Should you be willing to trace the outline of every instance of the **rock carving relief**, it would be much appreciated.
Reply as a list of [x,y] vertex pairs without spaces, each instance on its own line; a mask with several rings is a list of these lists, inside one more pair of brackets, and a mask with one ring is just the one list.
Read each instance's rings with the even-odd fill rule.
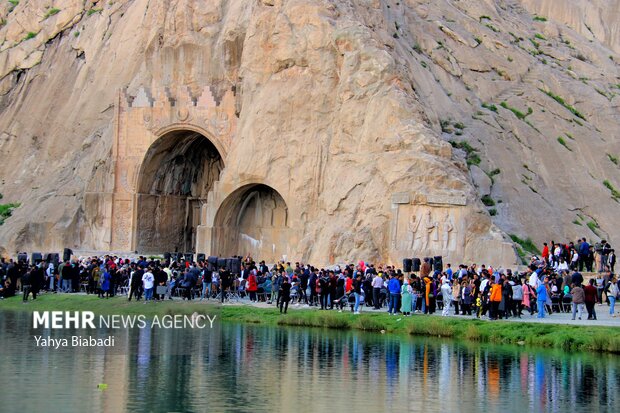
[[407,254],[429,255],[433,254],[440,255],[461,251],[464,246],[464,223],[461,218],[462,212],[459,208],[406,205],[397,205],[399,209],[396,228],[396,241],[397,249],[401,251],[407,251]]

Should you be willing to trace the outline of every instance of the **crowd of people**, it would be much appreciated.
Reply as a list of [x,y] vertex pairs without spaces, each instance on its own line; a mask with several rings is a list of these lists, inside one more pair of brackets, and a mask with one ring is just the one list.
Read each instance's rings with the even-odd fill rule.
[[[416,313],[470,316],[497,319],[523,316],[524,312],[542,318],[555,312],[572,312],[572,318],[583,316],[585,306],[588,319],[597,319],[595,304],[609,303],[609,314],[615,318],[615,302],[619,297],[619,282],[614,274],[615,252],[606,240],[591,246],[583,238],[574,244],[544,243],[541,257],[533,256],[526,271],[520,273],[473,264],[438,268],[429,257],[424,259],[418,272],[406,273],[394,266],[377,266],[360,261],[356,264],[319,268],[301,263],[280,262],[269,266],[263,261],[256,263],[249,255],[242,259],[239,271],[232,273],[229,268],[216,268],[207,262],[173,261],[142,257],[131,259],[108,255],[70,260],[57,264],[45,262],[30,263],[3,259],[0,263],[0,298],[9,297],[21,290],[25,302],[31,294],[34,300],[41,290],[53,293],[92,293],[103,299],[122,294],[129,300],[149,302],[173,298],[228,301],[246,299],[252,302],[263,301],[277,306],[281,313],[286,313],[290,304],[342,311],[347,307],[356,315],[365,307],[405,316]],[[597,275],[584,284],[581,268],[596,270]]]

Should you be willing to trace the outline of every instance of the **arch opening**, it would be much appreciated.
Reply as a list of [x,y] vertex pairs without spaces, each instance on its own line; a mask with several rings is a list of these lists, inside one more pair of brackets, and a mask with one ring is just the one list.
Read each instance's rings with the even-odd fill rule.
[[135,249],[142,253],[175,251],[182,252],[195,252],[197,227],[200,223],[200,213],[202,204],[206,203],[208,194],[219,177],[224,166],[221,155],[212,142],[202,134],[187,130],[176,130],[163,135],[150,146],[144,158],[140,171],[137,189],[137,215]]
[[245,255],[250,254],[253,258],[274,262],[287,256],[289,249],[289,226],[288,207],[283,197],[275,189],[263,184],[251,184],[238,189],[226,198],[218,210],[214,222],[212,244],[212,251],[219,256]]

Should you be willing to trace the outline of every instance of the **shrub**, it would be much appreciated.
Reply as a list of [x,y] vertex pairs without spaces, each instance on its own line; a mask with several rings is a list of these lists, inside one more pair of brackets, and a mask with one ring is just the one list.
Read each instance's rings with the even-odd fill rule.
[[464,150],[466,153],[466,159],[467,165],[480,165],[481,160],[477,153],[476,154],[477,150],[471,146],[468,142],[464,141],[457,142],[452,140],[451,139],[450,144],[455,148]]
[[617,157],[611,154],[607,153],[607,157],[608,157],[610,161],[616,165],[618,165],[618,161],[619,162]]
[[532,19],[535,21],[542,22],[547,22],[547,18],[542,16],[536,16]]
[[566,142],[562,137],[558,137],[557,140],[560,144],[570,151],[572,151],[573,150],[569,147],[568,146]]
[[489,208],[489,212],[490,216],[496,216],[497,214],[497,210],[495,208],[491,208],[490,210]]
[[490,207],[488,206],[493,206],[495,205],[495,201],[491,198],[491,196],[487,194],[482,197],[481,200],[485,206]]

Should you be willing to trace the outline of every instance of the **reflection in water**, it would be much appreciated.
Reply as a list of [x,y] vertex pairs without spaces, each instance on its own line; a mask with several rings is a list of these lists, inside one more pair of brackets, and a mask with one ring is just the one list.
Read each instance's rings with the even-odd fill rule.
[[[114,331],[118,341],[129,342],[128,351],[103,354],[84,350],[33,349],[29,319],[27,315],[7,313],[0,318],[0,384],[3,391],[2,412],[49,411],[52,405],[65,412],[102,411],[283,411],[287,412],[334,411],[384,411],[393,410],[434,412],[515,411],[614,411],[619,401],[620,358],[609,355],[576,355],[511,348],[460,344],[448,341],[310,329],[274,328],[227,324],[210,331],[139,329]],[[96,389],[99,382],[109,385],[106,391]],[[38,389],[25,397],[23,389]]]

